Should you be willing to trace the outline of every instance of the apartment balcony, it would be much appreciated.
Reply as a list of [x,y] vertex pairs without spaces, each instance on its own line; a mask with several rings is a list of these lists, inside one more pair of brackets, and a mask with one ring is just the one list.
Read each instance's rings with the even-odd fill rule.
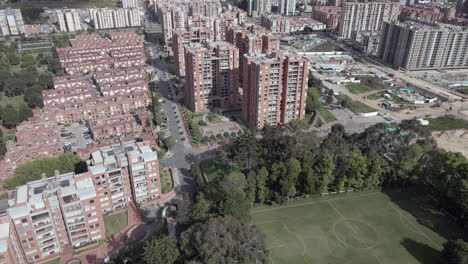
[[124,197],[124,193],[122,192],[118,193],[114,195],[111,195],[111,199],[114,200],[119,198]]
[[89,237],[86,235],[84,235],[79,237],[73,238],[71,239],[73,244],[80,243],[80,242],[89,241]]
[[54,244],[51,245],[44,248],[41,248],[42,253],[43,252],[52,250],[56,248],[56,245]]
[[78,203],[77,205],[69,206],[64,207],[64,211],[67,213],[69,212],[73,212],[79,210],[81,211],[81,207]]
[[77,218],[67,218],[66,221],[68,225],[68,226],[78,224],[80,223],[84,223],[84,217],[79,217]]
[[81,223],[71,226],[70,225],[68,229],[71,231],[74,231],[81,230],[86,228],[86,224],[84,223]]
[[53,243],[55,243],[55,239],[54,238],[50,238],[50,239],[44,241],[40,243],[40,247],[47,246]]
[[53,232],[48,232],[50,233],[46,233],[40,236],[37,236],[38,241],[40,242],[45,240],[49,238],[52,238],[53,237],[52,233],[53,235]]
[[133,180],[134,183],[140,182],[146,180],[146,177],[144,176],[139,176],[135,177],[134,175]]
[[35,229],[44,227],[48,226],[52,224],[53,223],[49,220],[50,221],[43,221],[38,223],[34,223],[33,225]]
[[36,234],[39,235],[44,234],[48,232],[53,230],[53,227],[51,226],[47,226],[49,227],[42,228],[38,230],[36,230]]
[[111,179],[111,177],[109,182],[112,184],[119,183],[123,182],[122,181],[122,177],[116,177]]
[[72,239],[75,237],[80,236],[86,234],[87,236],[87,230],[84,229],[84,230],[70,232],[70,237],[71,235]]
[[33,223],[43,220],[48,219],[46,220],[50,220],[50,217],[48,212],[47,212],[37,215],[31,217]]

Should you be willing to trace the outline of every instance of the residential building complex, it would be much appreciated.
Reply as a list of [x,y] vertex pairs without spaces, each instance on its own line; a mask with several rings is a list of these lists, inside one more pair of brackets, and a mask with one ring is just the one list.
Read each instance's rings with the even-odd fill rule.
[[424,23],[413,21],[407,21],[396,23],[384,23],[382,31],[382,38],[378,55],[379,59],[391,66],[395,68],[402,68],[408,70],[439,69],[460,68],[468,68],[468,32],[463,27],[448,24],[434,23]]
[[297,14],[296,11],[296,0],[279,0],[279,13],[284,14],[282,15],[288,16],[292,15],[293,16]]
[[73,32],[83,30],[79,10],[74,9],[70,9],[64,8],[65,9],[60,9],[56,10],[55,14],[56,18],[59,28],[60,31],[69,32]]
[[244,54],[244,83],[243,96],[242,119],[251,127],[260,129],[266,125],[274,126],[280,124],[285,124],[294,119],[300,119],[304,118],[307,92],[308,72],[308,61],[304,58],[298,55],[280,52],[275,52],[270,55],[260,54]]
[[239,50],[231,44],[226,42],[208,42],[204,45],[197,43],[185,46],[185,64],[186,88],[185,93],[186,97],[186,101],[190,109],[195,112],[203,112],[215,108],[225,108],[236,104],[238,99],[238,62]]
[[139,10],[136,8],[93,8],[89,10],[91,19],[95,28],[98,29],[120,28],[131,27],[137,27],[142,26],[142,21],[140,17]]
[[326,29],[330,29],[333,30],[337,29],[339,24],[341,13],[341,8],[337,6],[315,6],[312,11],[312,18],[316,20],[325,24],[326,25]]
[[383,22],[389,22],[396,21],[399,10],[399,3],[391,2],[344,2],[342,5],[341,15],[339,25],[338,34],[340,38],[346,39],[350,39],[353,31],[357,31],[380,30]]
[[409,19],[418,19],[426,21],[438,22],[447,21],[451,18],[455,17],[455,9],[450,7],[443,7],[427,5],[412,5],[410,6],[400,6],[399,20],[402,21]]
[[10,35],[18,35],[24,33],[25,29],[24,27],[25,27],[22,15],[20,9],[15,9],[8,8],[4,9],[0,9],[0,31],[1,35],[5,36]]
[[99,71],[116,68],[125,68],[145,65],[144,37],[133,32],[129,31],[125,32],[115,32],[109,33],[108,38],[104,38],[97,34],[84,34],[76,36],[74,40],[70,41],[72,47],[61,48],[57,48],[57,52],[61,63],[66,72],[70,74],[81,73],[86,73],[92,71]]
[[248,14],[255,17],[257,16],[261,16],[262,14],[266,14],[271,13],[272,4],[271,0],[248,0]]
[[160,197],[160,187],[159,164],[157,156],[145,142],[127,141],[101,148],[91,154],[91,159],[87,161],[88,171],[81,174],[68,173],[60,174],[57,170],[54,175],[43,175],[42,179],[18,187],[10,194],[9,207],[6,211],[6,215],[0,216],[0,242],[2,246],[0,253],[8,263],[37,263],[61,255],[68,246],[76,249],[94,243],[105,238],[106,227],[103,218],[105,214],[125,209],[133,203],[139,206],[144,206],[157,203]]
[[213,36],[212,31],[204,27],[193,27],[186,30],[174,30],[173,35],[173,44],[172,46],[177,74],[180,76],[185,76],[185,46],[194,43],[201,43],[205,42],[209,40],[213,40]]
[[462,16],[467,16],[468,14],[468,1],[466,0],[457,0],[456,3],[456,14]]
[[137,0],[124,0],[120,1],[122,2],[122,7],[125,8],[138,8],[139,6],[139,1]]
[[269,30],[273,33],[290,33],[303,30],[307,27],[313,30],[322,30],[326,28],[326,25],[323,23],[315,20],[309,17],[288,17],[277,15],[273,15],[262,15],[261,20],[261,25]]

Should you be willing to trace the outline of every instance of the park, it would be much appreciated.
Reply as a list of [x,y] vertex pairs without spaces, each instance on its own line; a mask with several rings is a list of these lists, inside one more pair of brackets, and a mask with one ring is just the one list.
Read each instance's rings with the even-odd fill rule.
[[266,234],[267,246],[271,263],[327,263],[331,264],[350,263],[362,264],[367,263],[389,264],[394,263],[419,263],[432,264],[441,263],[441,252],[443,243],[448,239],[456,235],[458,228],[449,219],[431,206],[430,199],[426,196],[404,191],[393,190],[388,192],[372,191],[330,195],[292,201],[282,205],[264,206],[256,207],[251,213],[253,224]]

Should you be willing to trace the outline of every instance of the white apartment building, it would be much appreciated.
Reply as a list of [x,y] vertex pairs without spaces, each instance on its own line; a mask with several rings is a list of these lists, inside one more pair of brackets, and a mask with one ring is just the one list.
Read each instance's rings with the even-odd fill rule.
[[90,16],[96,29],[120,28],[127,27],[134,27],[141,26],[142,22],[140,16],[138,8],[117,8],[113,9],[107,8],[94,8],[90,10]]
[[122,7],[125,8],[138,8],[139,6],[139,1],[137,0],[122,0]]
[[1,35],[5,36],[8,35],[18,35],[24,33],[25,30],[23,18],[20,9],[15,9],[7,8],[5,9],[1,9],[0,12],[0,31]]
[[248,3],[248,14],[255,17],[257,16],[261,16],[262,14],[266,14],[271,13],[271,9],[272,5],[271,0],[249,0]]
[[80,17],[79,10],[73,9],[65,9],[61,10],[57,10],[56,13],[59,30],[63,32],[73,32],[83,30]]
[[296,15],[296,0],[279,0],[279,12],[284,15],[287,16],[292,15]]

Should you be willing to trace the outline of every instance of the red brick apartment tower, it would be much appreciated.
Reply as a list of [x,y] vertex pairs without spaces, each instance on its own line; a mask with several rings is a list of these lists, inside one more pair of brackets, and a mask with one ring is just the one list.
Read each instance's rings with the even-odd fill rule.
[[188,30],[175,30],[173,33],[173,43],[172,47],[173,51],[177,74],[180,76],[185,76],[185,65],[184,46],[193,43],[203,43],[204,41],[213,40],[213,35],[210,29],[204,28],[192,28]]
[[209,42],[204,46],[195,44],[190,46],[185,46],[186,90],[186,101],[191,110],[195,112],[201,112],[208,111],[210,108],[227,107],[237,103],[238,91],[238,59],[239,53],[238,49],[231,44],[226,42]]
[[26,257],[23,253],[19,239],[15,230],[15,227],[13,223],[11,218],[7,215],[3,215],[0,219],[0,264],[27,264]]
[[260,129],[267,125],[273,125],[284,124],[294,119],[304,119],[307,87],[308,67],[308,63],[304,58],[297,55],[289,54],[284,54],[277,52],[270,56],[262,54],[263,55],[248,54],[244,55],[244,72],[246,84],[243,93],[243,99],[242,116],[244,121],[252,128]]

